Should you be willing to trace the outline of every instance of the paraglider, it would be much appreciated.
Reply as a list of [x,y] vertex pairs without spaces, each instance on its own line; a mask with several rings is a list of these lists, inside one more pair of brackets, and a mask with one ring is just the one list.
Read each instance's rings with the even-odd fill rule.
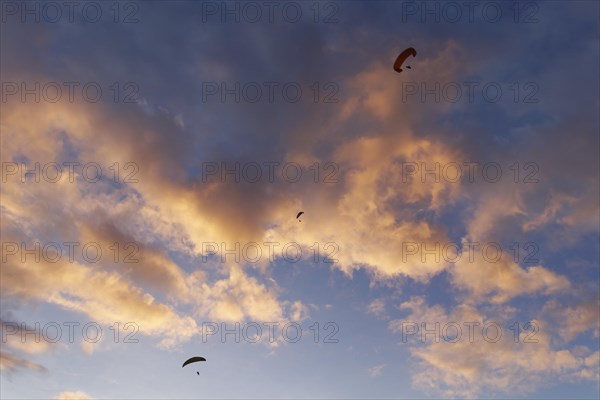
[[[393,67],[395,71],[399,73],[403,71],[401,67],[405,60],[410,56],[416,57],[417,53],[415,49],[411,47],[405,50],[401,53],[400,54],[395,61]],[[411,69],[410,65],[405,67]]]
[[[189,364],[202,361],[206,361],[207,360],[203,357],[192,357],[184,362],[182,366],[182,368]],[[199,371],[197,371],[197,375],[199,375]]]
[[182,368],[189,364],[202,361],[206,361],[207,360],[203,357],[193,357],[187,360],[183,363]]
[[[301,211],[297,214],[296,219],[297,219],[303,214],[305,213],[302,211]],[[301,222],[301,220],[298,221]]]

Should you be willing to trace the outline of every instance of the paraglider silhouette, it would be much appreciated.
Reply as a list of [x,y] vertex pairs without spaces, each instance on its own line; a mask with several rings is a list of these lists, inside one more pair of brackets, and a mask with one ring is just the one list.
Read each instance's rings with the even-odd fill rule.
[[[410,56],[416,57],[417,53],[415,49],[411,47],[405,50],[401,53],[400,54],[395,61],[393,67],[394,70],[399,73],[403,71],[401,67],[405,60]],[[410,65],[405,67],[411,69]]]
[[[182,366],[182,368],[189,364],[202,361],[206,361],[207,360],[203,357],[192,357],[184,362]],[[197,375],[199,375],[199,371],[197,371]]]
[[[297,219],[303,214],[305,213],[302,211],[300,211],[297,215],[296,217]],[[298,221],[301,222],[301,220]]]

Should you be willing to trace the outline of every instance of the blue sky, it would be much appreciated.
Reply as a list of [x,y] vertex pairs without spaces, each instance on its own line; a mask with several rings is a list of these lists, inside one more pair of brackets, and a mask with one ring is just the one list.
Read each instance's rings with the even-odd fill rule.
[[[2,266],[0,270],[2,339],[0,383],[2,398],[567,398],[598,398],[600,388],[599,243],[599,2],[588,1],[410,2],[406,1],[280,2],[75,2],[73,13],[59,2],[1,2],[1,198]],[[236,327],[243,333],[262,326],[260,341],[206,333],[209,327]],[[417,52],[400,74],[391,68],[399,53],[412,46]],[[198,354],[208,361],[181,368],[183,361]],[[276,324],[276,340],[268,341],[268,324]],[[102,337],[94,340],[94,326],[102,329]],[[303,335],[293,341],[298,325]],[[493,340],[498,326],[503,336]]]

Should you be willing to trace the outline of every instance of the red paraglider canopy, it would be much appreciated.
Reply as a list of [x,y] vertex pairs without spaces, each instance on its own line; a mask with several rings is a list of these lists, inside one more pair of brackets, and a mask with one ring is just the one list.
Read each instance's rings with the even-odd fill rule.
[[402,72],[402,65],[406,59],[410,56],[416,57],[417,53],[415,49],[411,47],[405,50],[401,53],[400,54],[395,61],[393,67],[395,71],[399,73]]

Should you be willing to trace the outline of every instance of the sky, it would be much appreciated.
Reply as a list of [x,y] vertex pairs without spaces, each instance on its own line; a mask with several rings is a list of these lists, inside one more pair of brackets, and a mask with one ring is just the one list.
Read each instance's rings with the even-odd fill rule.
[[[552,1],[370,1],[224,2],[194,1],[0,2],[0,131],[1,141],[0,395],[6,399],[227,398],[384,398],[415,399],[476,398],[597,398],[600,394],[600,156],[600,30],[600,2]],[[391,68],[399,54],[412,46],[417,54],[405,59],[401,73]],[[196,355],[207,360],[182,367],[184,361]]]

